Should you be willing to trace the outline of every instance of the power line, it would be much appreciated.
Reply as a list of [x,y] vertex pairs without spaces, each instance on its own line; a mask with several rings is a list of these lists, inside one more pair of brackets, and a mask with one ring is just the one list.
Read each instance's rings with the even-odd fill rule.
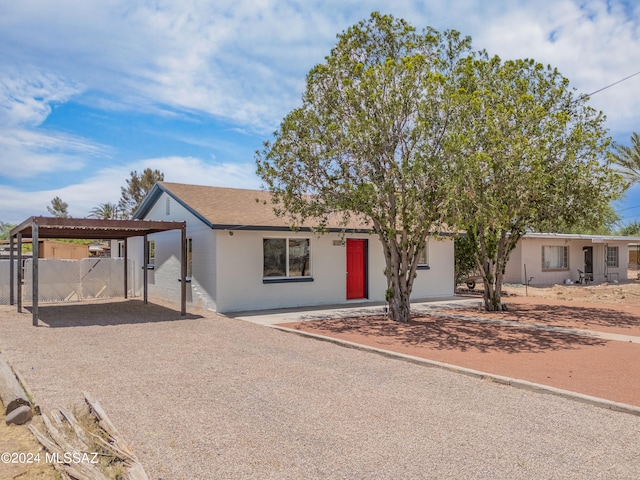
[[633,209],[640,208],[640,205],[637,205],[628,207],[618,210],[618,211],[622,212],[623,211],[631,210]]
[[640,74],[640,71],[639,71],[635,73],[619,80],[611,84],[601,88],[587,95],[588,96],[590,97],[600,92],[609,88],[625,81],[631,78]]

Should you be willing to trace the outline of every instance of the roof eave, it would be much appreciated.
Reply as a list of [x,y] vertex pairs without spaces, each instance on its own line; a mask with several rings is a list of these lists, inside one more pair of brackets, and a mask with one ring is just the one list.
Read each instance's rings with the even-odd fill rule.
[[143,219],[149,212],[161,197],[163,193],[165,193],[184,208],[210,228],[214,228],[214,224],[209,220],[172,192],[165,186],[161,182],[157,182],[152,188],[139,207],[135,212],[133,216],[134,219]]

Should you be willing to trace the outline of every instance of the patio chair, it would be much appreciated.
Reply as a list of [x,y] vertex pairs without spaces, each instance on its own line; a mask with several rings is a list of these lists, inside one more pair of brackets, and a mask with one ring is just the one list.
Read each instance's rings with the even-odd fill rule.
[[590,276],[586,275],[585,274],[582,270],[578,269],[579,277],[579,278],[577,281],[577,283],[582,284],[588,284],[591,279],[590,280]]

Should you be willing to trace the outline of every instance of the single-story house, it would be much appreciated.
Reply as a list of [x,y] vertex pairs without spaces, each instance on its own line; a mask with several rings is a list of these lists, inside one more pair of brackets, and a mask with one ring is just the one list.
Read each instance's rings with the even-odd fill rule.
[[[353,224],[344,229],[337,224],[329,226],[328,233],[320,235],[306,226],[294,231],[289,226],[288,220],[274,215],[269,193],[264,191],[159,182],[152,188],[135,215],[136,219],[186,221],[188,301],[193,306],[223,312],[305,306],[357,303],[367,301],[384,301],[386,288],[382,246],[377,236],[362,225]],[[136,265],[147,265],[150,295],[168,299],[177,299],[180,288],[180,242],[175,233],[166,232],[148,236],[148,259],[134,258]],[[412,300],[454,296],[454,247],[452,237],[442,237],[430,238],[415,280]],[[112,257],[123,250],[113,246]],[[144,240],[131,238],[130,243]],[[142,250],[134,247],[129,252]]]
[[612,235],[593,235],[542,233],[526,233],[511,254],[505,270],[504,282],[522,284],[539,285],[556,284],[579,281],[582,273],[585,278],[597,282],[614,282],[628,279],[629,255],[629,243],[638,243],[638,238]]

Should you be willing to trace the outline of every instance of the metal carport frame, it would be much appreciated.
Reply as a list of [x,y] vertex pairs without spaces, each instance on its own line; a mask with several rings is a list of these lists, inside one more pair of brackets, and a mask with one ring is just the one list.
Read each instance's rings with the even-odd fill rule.
[[[17,311],[22,313],[22,238],[31,238],[33,247],[33,282],[32,303],[33,325],[38,326],[38,239],[44,238],[119,240],[124,240],[124,285],[125,299],[128,295],[127,248],[127,238],[144,236],[144,258],[148,257],[148,245],[147,238],[149,234],[181,229],[181,314],[186,315],[186,276],[187,272],[186,231],[186,222],[166,221],[120,220],[110,220],[71,218],[62,218],[33,216],[29,218],[10,231],[10,305],[15,305],[14,277],[17,273]],[[148,272],[145,264],[143,285],[144,291],[144,304],[148,303]],[[18,265],[17,272],[14,272],[14,259],[15,253],[14,240],[17,244],[17,255]]]

